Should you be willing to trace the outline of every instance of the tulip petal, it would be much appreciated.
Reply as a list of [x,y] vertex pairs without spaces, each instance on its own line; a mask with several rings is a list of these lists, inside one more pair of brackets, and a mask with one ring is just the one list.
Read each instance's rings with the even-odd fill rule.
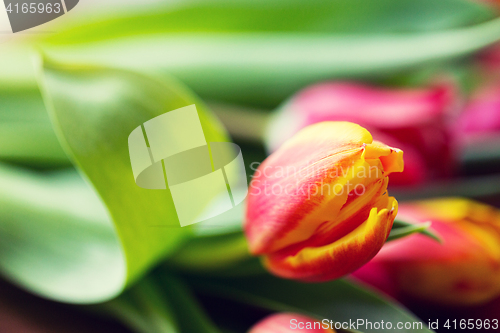
[[397,203],[392,197],[390,201],[391,207],[378,211],[376,207],[371,209],[368,219],[352,232],[333,243],[318,247],[306,247],[294,255],[288,255],[287,251],[274,253],[266,257],[265,263],[269,270],[277,275],[288,278],[300,279],[306,281],[325,281],[341,277],[355,270],[373,258],[383,245],[390,232],[393,221],[397,213]]
[[402,172],[404,168],[403,157],[403,151],[396,148],[392,148],[378,141],[373,141],[373,143],[367,146],[365,152],[365,159],[375,158],[379,158],[382,164],[385,174],[388,175],[393,172]]

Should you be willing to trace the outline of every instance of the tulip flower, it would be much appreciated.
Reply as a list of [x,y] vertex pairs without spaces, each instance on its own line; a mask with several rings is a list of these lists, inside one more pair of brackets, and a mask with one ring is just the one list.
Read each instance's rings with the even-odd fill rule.
[[471,305],[480,304],[500,296],[500,211],[492,207],[466,199],[454,198],[444,198],[400,205],[400,215],[421,222],[431,220],[433,228],[443,240],[441,244],[419,234],[415,234],[387,244],[372,261],[354,273],[355,277],[376,287],[390,295],[401,300],[416,298],[422,300],[451,305]]
[[352,272],[370,260],[381,248],[388,236],[397,212],[397,200],[387,195],[388,174],[403,171],[403,151],[373,140],[371,134],[359,125],[347,122],[322,122],[305,128],[284,144],[263,162],[256,171],[250,185],[244,229],[246,234],[251,252],[256,255],[263,255],[266,267],[273,273],[281,277],[309,281],[323,281],[337,278]]
[[479,69],[480,83],[478,87],[473,91],[471,96],[460,115],[456,125],[457,133],[457,138],[462,145],[489,143],[493,141],[498,141],[498,135],[500,132],[500,44],[497,44],[492,47],[484,51],[479,55],[477,63]]
[[369,130],[375,139],[400,148],[405,152],[405,171],[391,177],[391,183],[403,185],[418,184],[434,178],[447,177],[453,173],[454,165],[453,150],[450,144],[452,132],[449,128],[448,123],[455,106],[457,98],[454,87],[449,84],[440,84],[432,87],[408,89],[384,89],[356,83],[342,82],[328,82],[311,86],[299,92],[280,108],[268,127],[266,139],[269,150],[273,151],[300,129],[315,123],[325,121],[348,121],[357,123]]
[[464,134],[472,140],[476,137],[488,136],[500,132],[500,81],[498,82],[486,85],[479,88],[474,93],[470,101],[469,101],[459,119],[458,123],[460,134]]
[[291,313],[280,313],[268,316],[259,322],[250,329],[248,333],[285,333],[289,332],[306,333],[335,333],[336,331],[330,327],[331,325],[322,324],[321,322],[303,315]]

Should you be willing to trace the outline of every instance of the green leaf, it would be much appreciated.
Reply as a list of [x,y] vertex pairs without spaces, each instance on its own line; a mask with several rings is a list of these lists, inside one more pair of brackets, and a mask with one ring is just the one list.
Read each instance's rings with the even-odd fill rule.
[[187,242],[175,253],[167,260],[167,264],[181,270],[207,273],[209,272],[216,273],[228,267],[232,267],[248,260],[251,259],[248,249],[246,239],[241,232],[225,235],[197,237],[192,239]]
[[387,241],[391,241],[408,236],[415,233],[420,233],[441,243],[442,243],[442,239],[435,232],[430,229],[432,222],[420,223],[414,223],[398,219],[395,219],[394,223]]
[[116,317],[137,332],[146,333],[178,333],[182,332],[215,333],[220,332],[205,314],[188,288],[181,280],[170,275],[162,274],[161,279],[150,274],[117,298],[103,304],[94,306],[94,310],[107,312]]
[[[193,95],[175,82],[158,81],[129,72],[102,68],[67,66],[45,63],[42,78],[44,98],[63,146],[104,203],[105,211],[90,189],[84,185],[64,186],[41,177],[6,169],[2,188],[4,201],[2,219],[4,254],[0,263],[1,270],[13,280],[34,292],[53,299],[78,303],[100,302],[116,296],[129,284],[139,278],[161,259],[170,253],[193,232],[188,228],[180,228],[169,191],[144,190],[135,184],[128,154],[128,136],[132,130],[151,118],[180,107],[196,103],[207,141],[224,141],[228,138],[218,122]],[[112,219],[113,225],[109,224],[108,216]]]
[[0,159],[39,166],[53,166],[70,165],[68,158],[61,147],[52,127],[42,99],[39,91],[37,90],[19,91],[13,91],[0,93]]
[[174,34],[112,40],[101,43],[43,48],[53,57],[75,61],[88,61],[99,64],[115,65],[157,75],[171,74],[180,79],[203,97],[233,102],[274,106],[304,86],[323,80],[334,79],[350,79],[386,77],[401,71],[429,64],[436,65],[454,58],[463,57],[500,40],[500,18],[484,23],[469,27],[429,33],[362,35],[339,35],[272,33],[224,34]]
[[107,299],[119,293],[123,287],[126,271],[126,265],[118,238],[100,201],[90,188],[74,170],[44,175],[16,168],[0,165],[0,269],[3,275],[15,283],[37,294],[53,299],[71,302],[86,303]]
[[[173,255],[167,259],[166,265],[179,270],[204,274],[221,274],[226,275],[235,271],[241,272],[241,269],[236,269],[235,266],[245,265],[250,261],[257,260],[250,255],[247,242],[242,230],[242,223],[244,216],[244,209],[246,205],[246,201],[244,201],[232,209],[210,219],[194,225],[194,230],[195,236],[191,238],[181,245]],[[217,206],[221,203],[214,199],[213,205],[207,207],[207,210],[213,209],[217,210]],[[260,263],[252,267],[261,268]]]
[[218,333],[219,331],[203,311],[201,307],[197,302],[186,284],[179,279],[171,275],[162,274],[160,279],[156,278],[162,290],[164,295],[169,299],[174,306],[174,311],[179,324],[180,330],[182,332]]
[[128,290],[116,298],[103,304],[92,306],[91,309],[97,312],[106,313],[116,318],[136,332],[145,333],[180,333],[173,311],[174,305],[170,303],[158,286],[150,277],[146,277]]
[[[247,2],[231,5],[225,2],[193,5],[162,9],[155,8],[156,13],[140,14],[118,18],[110,18],[99,23],[84,21],[80,26],[52,37],[50,42],[34,38],[25,43],[12,44],[0,56],[0,87],[33,87],[34,77],[30,62],[35,45],[58,57],[85,63],[106,64],[158,75],[173,75],[181,80],[204,98],[257,105],[275,106],[299,89],[309,84],[328,79],[379,79],[427,65],[439,66],[452,59],[466,56],[500,40],[500,18],[485,22],[480,12],[486,11],[483,6],[467,1],[450,0],[446,1],[365,1],[363,6],[350,6],[350,1],[344,0],[334,4],[311,5],[307,2],[298,2],[289,15],[312,13],[303,17],[306,22],[302,25],[293,20],[266,19],[268,10],[287,13],[288,2]],[[315,11],[323,11],[325,6],[337,6],[349,8],[350,14],[337,30],[330,26],[330,16],[326,15],[322,24],[314,19]],[[368,8],[386,3],[375,16]],[[265,22],[265,31],[251,28]],[[248,6],[255,9],[254,17],[245,11]],[[364,20],[358,18],[362,13],[371,18]],[[346,32],[344,24],[353,28]],[[168,19],[169,15],[177,16],[175,20]],[[378,31],[374,26],[387,27]],[[437,27],[426,31],[423,27]],[[214,16],[205,14],[213,11]]]
[[261,1],[249,0],[227,1],[186,2],[172,6],[155,7],[140,14],[104,16],[102,20],[91,22],[85,21],[59,34],[49,35],[46,39],[48,43],[69,44],[111,39],[134,35],[162,33],[227,32],[295,32],[331,34],[348,33],[378,34],[383,33],[403,33],[441,30],[472,25],[494,17],[492,10],[483,4],[465,0],[336,0],[332,1],[314,0],[305,1],[297,0],[273,0]]
[[398,329],[397,332],[431,332],[421,321],[398,305],[368,290],[344,280],[338,280],[325,283],[302,283],[277,278],[267,275],[226,279],[205,279],[191,278],[190,283],[203,292],[249,304],[273,311],[302,313],[320,319],[328,319],[340,322],[354,321],[361,319],[372,322],[390,322],[394,325],[392,329],[371,329],[364,327],[356,327],[360,331],[368,333],[374,332],[395,332],[394,327],[398,322],[407,323],[422,323],[422,329]]

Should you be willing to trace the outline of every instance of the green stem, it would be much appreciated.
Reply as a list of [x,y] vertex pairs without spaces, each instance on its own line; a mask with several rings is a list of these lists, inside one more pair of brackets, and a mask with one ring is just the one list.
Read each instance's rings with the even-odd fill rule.
[[111,301],[92,307],[96,310],[102,310],[117,318],[134,331],[140,333],[179,333],[186,332],[209,333],[220,333],[199,305],[185,284],[177,278],[164,271],[159,271],[154,274],[150,274],[117,298]]
[[420,224],[405,221],[400,219],[395,219],[394,223],[389,236],[387,242],[391,241],[408,236],[415,233],[420,233],[437,241],[442,243],[442,239],[433,231],[430,228],[433,222],[418,223]]
[[181,333],[178,329],[176,321],[174,317],[172,305],[162,296],[162,292],[155,281],[150,277],[146,277],[127,291],[115,299],[95,307],[96,310],[102,310],[110,314],[116,318],[134,331],[140,333]]

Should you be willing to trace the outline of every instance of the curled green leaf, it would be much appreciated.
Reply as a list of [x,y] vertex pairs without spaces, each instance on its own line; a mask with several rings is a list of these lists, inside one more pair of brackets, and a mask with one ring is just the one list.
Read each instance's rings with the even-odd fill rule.
[[191,228],[180,228],[169,190],[147,190],[136,185],[131,167],[127,139],[132,130],[151,118],[181,107],[196,103],[206,141],[226,141],[227,137],[223,128],[196,97],[175,81],[160,81],[126,71],[95,67],[65,65],[44,61],[40,79],[44,98],[56,132],[67,154],[97,194],[75,173],[69,181],[8,169],[0,169],[1,192],[0,197],[1,258],[0,267],[9,278],[32,291],[49,298],[74,303],[88,303],[101,302],[117,296],[129,285],[141,277],[160,260],[176,249],[179,244],[192,234]]

